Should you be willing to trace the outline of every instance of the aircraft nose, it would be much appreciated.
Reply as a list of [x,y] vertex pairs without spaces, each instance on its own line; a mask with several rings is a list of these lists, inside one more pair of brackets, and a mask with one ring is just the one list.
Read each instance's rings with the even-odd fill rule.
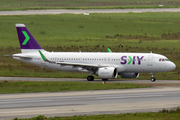
[[172,61],[169,66],[169,70],[173,70],[177,67],[176,66]]

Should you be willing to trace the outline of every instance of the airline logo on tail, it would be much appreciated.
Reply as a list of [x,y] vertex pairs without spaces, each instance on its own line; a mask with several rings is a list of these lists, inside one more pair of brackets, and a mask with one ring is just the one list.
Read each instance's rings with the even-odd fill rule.
[[24,43],[23,41],[22,45],[26,45],[30,38],[26,31],[22,31],[23,35],[24,33],[25,38]]
[[[21,51],[26,52],[27,52],[28,49],[33,49],[37,50],[38,49],[43,49],[41,47],[34,38],[28,30],[24,24],[16,24],[16,27],[18,35],[20,45],[21,49]],[[27,50],[24,50],[25,49]]]

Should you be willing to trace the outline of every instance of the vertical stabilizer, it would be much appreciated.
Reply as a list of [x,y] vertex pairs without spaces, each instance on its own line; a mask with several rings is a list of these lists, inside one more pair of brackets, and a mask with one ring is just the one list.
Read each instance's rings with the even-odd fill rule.
[[16,27],[18,36],[21,49],[21,51],[22,53],[27,52],[38,52],[38,50],[43,50],[41,47],[34,38],[28,30],[24,24],[16,24]]

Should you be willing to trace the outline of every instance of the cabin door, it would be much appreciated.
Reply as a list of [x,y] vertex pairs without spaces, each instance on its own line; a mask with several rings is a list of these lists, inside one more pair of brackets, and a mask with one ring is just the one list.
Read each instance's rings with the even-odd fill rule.
[[153,66],[153,57],[154,56],[150,55],[149,54],[147,62],[147,66]]

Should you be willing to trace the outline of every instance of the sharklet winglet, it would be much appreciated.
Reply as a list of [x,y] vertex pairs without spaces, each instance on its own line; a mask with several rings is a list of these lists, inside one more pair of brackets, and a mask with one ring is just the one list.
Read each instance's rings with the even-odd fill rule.
[[113,52],[109,49],[111,48],[107,48],[108,52],[111,53]]

